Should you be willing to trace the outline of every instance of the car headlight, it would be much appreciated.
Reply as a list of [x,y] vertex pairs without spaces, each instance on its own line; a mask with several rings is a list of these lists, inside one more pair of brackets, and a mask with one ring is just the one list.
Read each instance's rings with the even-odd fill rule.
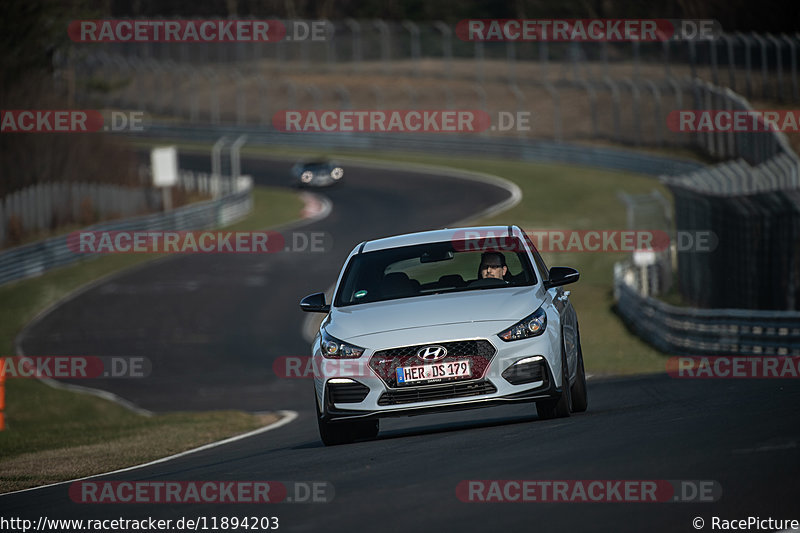
[[340,358],[359,358],[364,352],[366,349],[349,344],[329,335],[323,330],[321,333],[321,337],[320,341],[322,353],[324,357],[337,359]]
[[538,336],[542,334],[545,330],[547,322],[546,314],[543,308],[541,307],[535,311],[535,312],[511,327],[498,334],[501,339],[507,342]]
[[313,177],[313,173],[310,171],[304,171],[301,175],[301,181],[305,183],[308,183],[312,181]]
[[331,172],[331,177],[336,180],[338,180],[342,178],[344,173],[342,168],[338,167],[335,167]]

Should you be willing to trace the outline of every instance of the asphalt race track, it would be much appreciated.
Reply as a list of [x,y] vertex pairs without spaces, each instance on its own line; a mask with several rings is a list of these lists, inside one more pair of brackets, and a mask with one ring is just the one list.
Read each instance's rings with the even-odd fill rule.
[[[284,531],[696,531],[691,520],[701,516],[710,530],[712,517],[800,519],[800,382],[796,380],[676,380],[664,375],[589,381],[590,411],[567,419],[537,421],[533,404],[384,421],[378,440],[326,449],[318,439],[310,380],[276,378],[271,367],[275,357],[309,354],[301,333],[304,316],[296,304],[303,295],[330,287],[345,257],[362,240],[396,233],[442,227],[505,200],[509,192],[492,185],[419,173],[347,167],[344,185],[320,192],[334,203],[330,216],[300,229],[327,232],[335,244],[328,253],[227,254],[183,256],[155,262],[104,282],[61,305],[27,330],[22,346],[26,354],[146,355],[154,369],[148,379],[95,381],[83,384],[107,390],[152,411],[236,408],[250,411],[295,410],[299,418],[279,429],[160,464],[101,478],[132,481],[230,480],[325,481],[336,487],[332,503],[255,505],[77,504],[70,501],[66,484],[0,497],[0,517],[103,518],[277,516]],[[714,480],[723,491],[716,502],[607,503],[465,503],[456,498],[456,488],[462,480]],[[242,169],[260,184],[286,185],[290,161],[246,159]],[[208,156],[182,158],[181,167],[208,170]]]

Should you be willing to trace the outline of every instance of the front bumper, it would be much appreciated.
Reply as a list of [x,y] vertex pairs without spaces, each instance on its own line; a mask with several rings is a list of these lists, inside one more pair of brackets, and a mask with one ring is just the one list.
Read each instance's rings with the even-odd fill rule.
[[[554,376],[561,376],[560,338],[545,335],[536,338],[506,343],[498,339],[471,339],[492,345],[494,352],[488,358],[485,352],[476,356],[475,368],[481,369],[468,379],[414,386],[401,386],[390,378],[397,365],[388,360],[386,354],[394,349],[404,353],[426,344],[445,344],[464,341],[439,341],[392,349],[368,350],[358,361],[330,365],[317,351],[314,358],[320,358],[315,367],[315,384],[318,399],[322,398],[321,412],[323,419],[329,421],[407,416],[472,409],[557,398],[561,391],[561,383]],[[520,380],[520,372],[510,372],[512,366],[534,359],[540,372],[527,375],[527,380]],[[374,364],[376,354],[390,371],[383,371]],[[408,364],[408,358],[404,358],[402,364]],[[464,354],[456,357],[468,357]]]

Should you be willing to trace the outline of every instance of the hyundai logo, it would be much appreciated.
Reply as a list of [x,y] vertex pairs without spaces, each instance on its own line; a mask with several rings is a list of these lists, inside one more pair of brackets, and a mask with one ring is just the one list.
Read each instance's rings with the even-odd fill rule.
[[423,348],[417,351],[417,357],[423,360],[428,361],[435,361],[443,358],[447,355],[447,350],[443,346],[435,345],[431,345]]

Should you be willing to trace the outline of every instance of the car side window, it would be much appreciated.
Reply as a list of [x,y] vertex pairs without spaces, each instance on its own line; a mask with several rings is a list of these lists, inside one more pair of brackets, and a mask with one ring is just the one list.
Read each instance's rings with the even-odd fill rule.
[[526,242],[529,248],[531,249],[536,265],[540,272],[541,277],[543,281],[549,279],[549,270],[546,264],[531,240],[528,235],[523,233]]

